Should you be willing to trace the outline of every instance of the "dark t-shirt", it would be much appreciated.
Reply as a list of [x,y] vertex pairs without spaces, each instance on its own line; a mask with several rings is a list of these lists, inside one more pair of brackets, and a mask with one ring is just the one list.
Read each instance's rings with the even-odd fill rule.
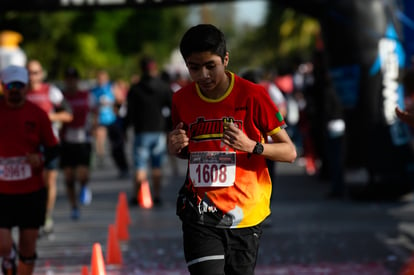
[[127,97],[127,105],[128,109],[127,118],[129,125],[133,125],[135,133],[148,132],[158,132],[167,130],[167,122],[168,112],[170,112],[171,104],[172,92],[168,84],[163,80],[159,78],[144,78],[139,82],[131,87]]

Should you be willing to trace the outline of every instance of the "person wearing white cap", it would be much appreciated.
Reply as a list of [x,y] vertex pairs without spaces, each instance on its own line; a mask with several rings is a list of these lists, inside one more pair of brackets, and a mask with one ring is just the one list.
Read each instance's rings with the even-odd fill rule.
[[[0,76],[4,97],[0,102],[0,152],[0,209],[5,210],[0,212],[0,256],[3,260],[1,266],[3,273],[24,275],[33,274],[36,257],[36,245],[40,226],[44,225],[45,217],[47,192],[43,179],[43,166],[58,157],[58,142],[52,131],[51,121],[43,110],[34,104],[26,100],[26,96],[28,80],[28,73],[25,67],[10,65],[0,72]],[[17,247],[13,242],[12,230],[16,226],[19,231]],[[44,155],[39,149],[41,145],[45,148]],[[16,263],[17,254],[19,261]]]

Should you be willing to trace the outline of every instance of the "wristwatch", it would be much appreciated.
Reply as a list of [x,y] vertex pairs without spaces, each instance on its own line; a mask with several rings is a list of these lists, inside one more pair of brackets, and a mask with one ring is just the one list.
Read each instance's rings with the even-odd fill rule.
[[257,142],[253,150],[253,154],[255,154],[259,155],[263,153],[264,148],[262,143],[258,142]]

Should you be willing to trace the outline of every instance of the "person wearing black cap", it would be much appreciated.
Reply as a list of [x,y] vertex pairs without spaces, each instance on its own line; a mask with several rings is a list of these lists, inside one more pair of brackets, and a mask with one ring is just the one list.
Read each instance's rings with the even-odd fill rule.
[[65,78],[63,94],[71,108],[74,116],[72,121],[64,124],[60,132],[61,146],[61,154],[60,165],[63,170],[67,194],[71,209],[71,218],[75,220],[79,219],[80,213],[77,199],[76,198],[76,181],[80,183],[79,198],[79,202],[84,205],[89,205],[92,200],[92,193],[88,186],[92,145],[92,137],[91,133],[92,127],[91,123],[92,107],[89,91],[79,89],[78,83],[79,79],[79,74],[76,68],[70,67],[65,72]]
[[[33,274],[36,257],[36,245],[38,237],[39,229],[45,222],[46,202],[47,193],[43,176],[44,166],[56,159],[59,153],[58,148],[58,142],[52,130],[52,124],[46,112],[36,105],[25,98],[28,88],[28,71],[23,67],[11,65],[1,71],[0,76],[4,97],[0,102],[0,210],[0,256],[3,260],[1,267],[4,274]],[[12,227],[18,227],[19,234],[17,246],[13,244]],[[44,148],[43,152],[38,149],[42,146]],[[19,261],[17,265],[16,261],[17,254]]]

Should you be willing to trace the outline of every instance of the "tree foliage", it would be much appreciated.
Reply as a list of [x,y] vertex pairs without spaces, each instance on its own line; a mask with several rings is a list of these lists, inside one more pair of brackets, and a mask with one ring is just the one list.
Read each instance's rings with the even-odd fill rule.
[[243,64],[249,67],[262,67],[268,69],[279,69],[280,72],[292,64],[297,58],[306,59],[310,57],[315,45],[315,40],[320,31],[319,23],[315,19],[280,5],[275,1],[268,1],[268,7],[266,17],[263,25],[256,28],[244,27],[245,35],[241,37],[237,43],[239,45],[243,45],[243,47],[238,46],[236,53],[232,55],[236,67],[243,68]]
[[69,66],[78,67],[84,77],[92,77],[96,69],[105,68],[115,77],[122,77],[129,76],[137,70],[138,59],[144,54],[151,55],[161,64],[167,60],[171,51],[179,42],[179,34],[183,32],[185,25],[186,9],[178,7],[177,8],[151,9],[133,10],[135,9],[116,10],[112,11],[104,10],[92,12],[70,11],[25,13],[7,12],[1,15],[0,30],[13,30],[22,34],[24,39],[21,46],[29,58],[39,59],[48,71],[51,78],[60,78],[65,68]]
[[[93,77],[96,70],[102,68],[108,69],[114,78],[127,78],[138,71],[138,59],[144,55],[151,55],[162,65],[166,63],[172,51],[177,48],[180,38],[188,26],[187,18],[195,10],[193,6],[171,6],[163,8],[119,9],[114,10],[41,12],[0,12],[0,30],[14,30],[22,34],[24,39],[20,45],[29,57],[39,59],[48,71],[50,78],[61,78],[65,67],[76,66],[85,78]],[[314,46],[315,37],[319,31],[319,26],[316,20],[280,5],[275,1],[268,1],[267,15],[262,26],[240,26],[234,23],[234,7],[228,3],[203,4],[199,6],[200,22],[216,24],[225,32],[230,53],[230,69],[237,72],[246,67],[258,67],[273,68],[282,67],[298,55],[305,57],[309,56]]]

